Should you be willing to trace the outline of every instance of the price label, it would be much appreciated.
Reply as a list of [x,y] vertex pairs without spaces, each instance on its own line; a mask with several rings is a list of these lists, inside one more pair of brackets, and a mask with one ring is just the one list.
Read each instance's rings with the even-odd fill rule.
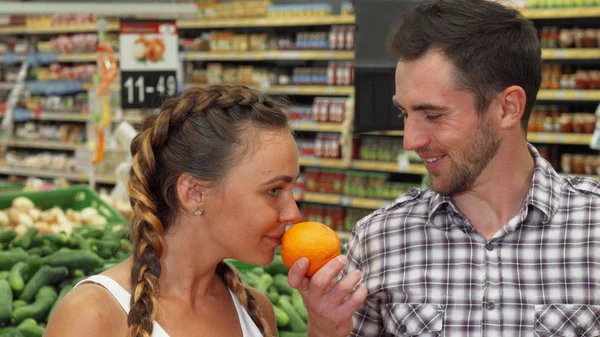
[[352,200],[353,199],[347,196],[341,196],[339,202],[340,206],[342,206],[346,207],[351,206]]
[[178,30],[174,20],[154,21],[132,21],[121,21],[120,28],[120,53],[121,85],[121,101],[123,109],[158,108],[166,98],[176,96],[178,91],[177,71],[180,65],[178,47]]
[[133,108],[152,108],[160,106],[162,100],[166,97],[172,97],[176,95],[177,91],[176,71],[122,71],[121,75],[122,77],[121,101],[124,109]]

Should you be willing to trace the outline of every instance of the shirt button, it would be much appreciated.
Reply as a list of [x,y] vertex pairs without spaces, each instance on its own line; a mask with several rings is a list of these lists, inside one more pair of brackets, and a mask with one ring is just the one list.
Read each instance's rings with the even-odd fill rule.
[[486,306],[486,309],[492,311],[490,310],[494,310],[496,306],[494,302],[492,301],[488,302],[487,302],[485,306]]
[[574,331],[576,335],[581,336],[585,333],[585,330],[581,327],[576,327]]
[[400,333],[405,333],[407,332],[407,328],[406,325],[403,324],[399,326],[399,329]]
[[486,242],[485,248],[489,251],[493,251],[495,248],[494,244],[490,242],[488,242],[487,244]]

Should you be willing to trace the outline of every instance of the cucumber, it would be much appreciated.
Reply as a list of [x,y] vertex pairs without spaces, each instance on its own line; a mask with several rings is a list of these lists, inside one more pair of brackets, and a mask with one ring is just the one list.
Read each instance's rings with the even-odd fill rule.
[[256,267],[250,270],[252,271],[249,271],[255,274],[255,275],[260,276],[264,275],[267,272],[261,267]]
[[57,299],[53,305],[48,315],[47,320],[49,321],[54,311],[60,302],[63,297],[71,290],[75,287],[73,286],[75,285],[69,284],[63,287],[58,295]]
[[8,229],[1,232],[0,233],[0,243],[7,245],[8,244],[14,239],[18,236],[17,235],[16,231],[12,229]]
[[305,321],[309,320],[308,319],[308,313],[306,307],[300,294],[295,288],[291,295],[291,301],[292,305],[301,318]]
[[60,247],[66,247],[69,242],[69,235],[63,232],[62,232],[47,236],[47,240],[53,243],[55,246]]
[[35,301],[33,304],[24,306],[19,308],[15,309],[13,313],[13,318],[16,323],[19,324],[28,318],[33,318],[40,321],[45,318],[52,306],[56,301],[58,295],[52,286],[43,286],[39,291],[35,297]]
[[42,337],[45,329],[37,324],[35,320],[30,318],[26,318],[22,323],[17,326],[18,331],[22,333],[24,337]]
[[22,276],[22,270],[27,266],[27,262],[25,261],[21,261],[16,264],[13,267],[10,271],[8,279],[8,281],[12,289],[16,292],[20,292],[24,289],[25,284],[24,280]]
[[267,295],[270,300],[272,304],[276,304],[279,298],[279,294],[276,288],[272,286],[271,286],[268,291]]
[[273,306],[275,316],[278,329],[287,326],[289,323],[289,317],[284,310],[276,306]]
[[289,270],[284,264],[280,255],[275,255],[273,262],[265,267],[264,268],[266,272],[272,275],[281,274],[287,275]]
[[286,276],[282,274],[278,274],[273,277],[274,281],[273,282],[274,287],[279,291],[280,294],[292,295],[294,289],[290,286],[289,287],[288,281]]
[[22,271],[22,276],[25,283],[27,283],[40,268],[41,266],[41,257],[38,255],[33,254],[28,257],[25,268]]
[[256,275],[252,273],[246,272],[243,273],[241,272],[240,271],[239,276],[242,282],[243,283],[252,287],[255,287],[258,282],[259,282],[260,278]]
[[39,255],[39,256],[43,255],[42,248],[40,247],[35,247],[28,250],[27,249],[27,253],[30,255]]
[[74,244],[70,245],[73,248],[77,248],[85,250],[90,250],[91,248],[90,244],[89,244],[83,236],[79,233],[73,233],[71,236],[70,240],[72,240]]
[[22,249],[18,248],[18,249],[9,250],[9,251],[0,252],[0,271],[9,271],[17,262],[24,261],[28,258],[28,254]]
[[9,328],[0,329],[0,337],[26,337],[15,327],[7,327]]
[[12,306],[13,300],[13,294],[9,284],[7,280],[0,280],[0,322],[10,321],[12,314],[13,310]]
[[265,294],[269,293],[268,292],[268,290],[273,284],[273,277],[270,275],[265,273],[259,277],[259,279],[255,287],[256,289]]
[[43,287],[52,284],[59,282],[68,276],[68,269],[65,267],[58,267],[42,266],[25,286],[24,290],[21,294],[20,299],[30,302]]
[[29,304],[25,301],[18,299],[13,301],[13,310],[17,308],[22,307],[27,305]]
[[32,242],[35,237],[38,233],[36,228],[34,227],[30,227],[20,239],[19,243],[18,241],[20,247],[24,248],[26,250],[30,248],[31,248]]
[[300,317],[293,307],[291,303],[290,296],[284,295],[279,298],[278,302],[278,306],[289,316],[289,324],[291,332],[302,332],[306,333],[307,329],[307,325],[305,321]]
[[8,279],[10,272],[11,271],[0,271],[0,280],[8,280]]
[[104,264],[104,260],[94,253],[87,250],[72,250],[70,251],[60,251],[48,256],[42,258],[41,261],[42,265],[57,266],[63,266],[72,269],[93,270],[102,267]]

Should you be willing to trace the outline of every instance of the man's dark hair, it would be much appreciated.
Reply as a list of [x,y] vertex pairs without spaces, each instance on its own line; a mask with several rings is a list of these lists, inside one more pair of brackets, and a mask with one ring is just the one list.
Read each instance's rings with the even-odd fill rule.
[[495,95],[510,86],[515,85],[522,87],[525,91],[527,100],[521,123],[525,130],[534,106],[541,81],[542,62],[540,45],[534,25],[522,16],[518,11],[490,1],[482,0],[438,0],[433,2],[412,7],[404,13],[399,23],[391,32],[388,39],[388,51],[402,61],[413,61],[425,55],[428,51],[438,49],[452,61],[457,70],[456,79],[458,86],[474,93],[476,98],[476,110],[481,113],[485,112]]

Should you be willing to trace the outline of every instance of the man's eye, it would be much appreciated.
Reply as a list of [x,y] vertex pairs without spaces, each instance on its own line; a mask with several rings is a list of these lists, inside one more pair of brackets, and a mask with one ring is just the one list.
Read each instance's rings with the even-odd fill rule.
[[405,112],[401,112],[398,114],[398,118],[401,119],[406,120],[408,118],[408,114]]
[[430,120],[435,120],[439,118],[440,117],[442,116],[438,114],[433,114],[431,115],[427,115],[426,118]]

